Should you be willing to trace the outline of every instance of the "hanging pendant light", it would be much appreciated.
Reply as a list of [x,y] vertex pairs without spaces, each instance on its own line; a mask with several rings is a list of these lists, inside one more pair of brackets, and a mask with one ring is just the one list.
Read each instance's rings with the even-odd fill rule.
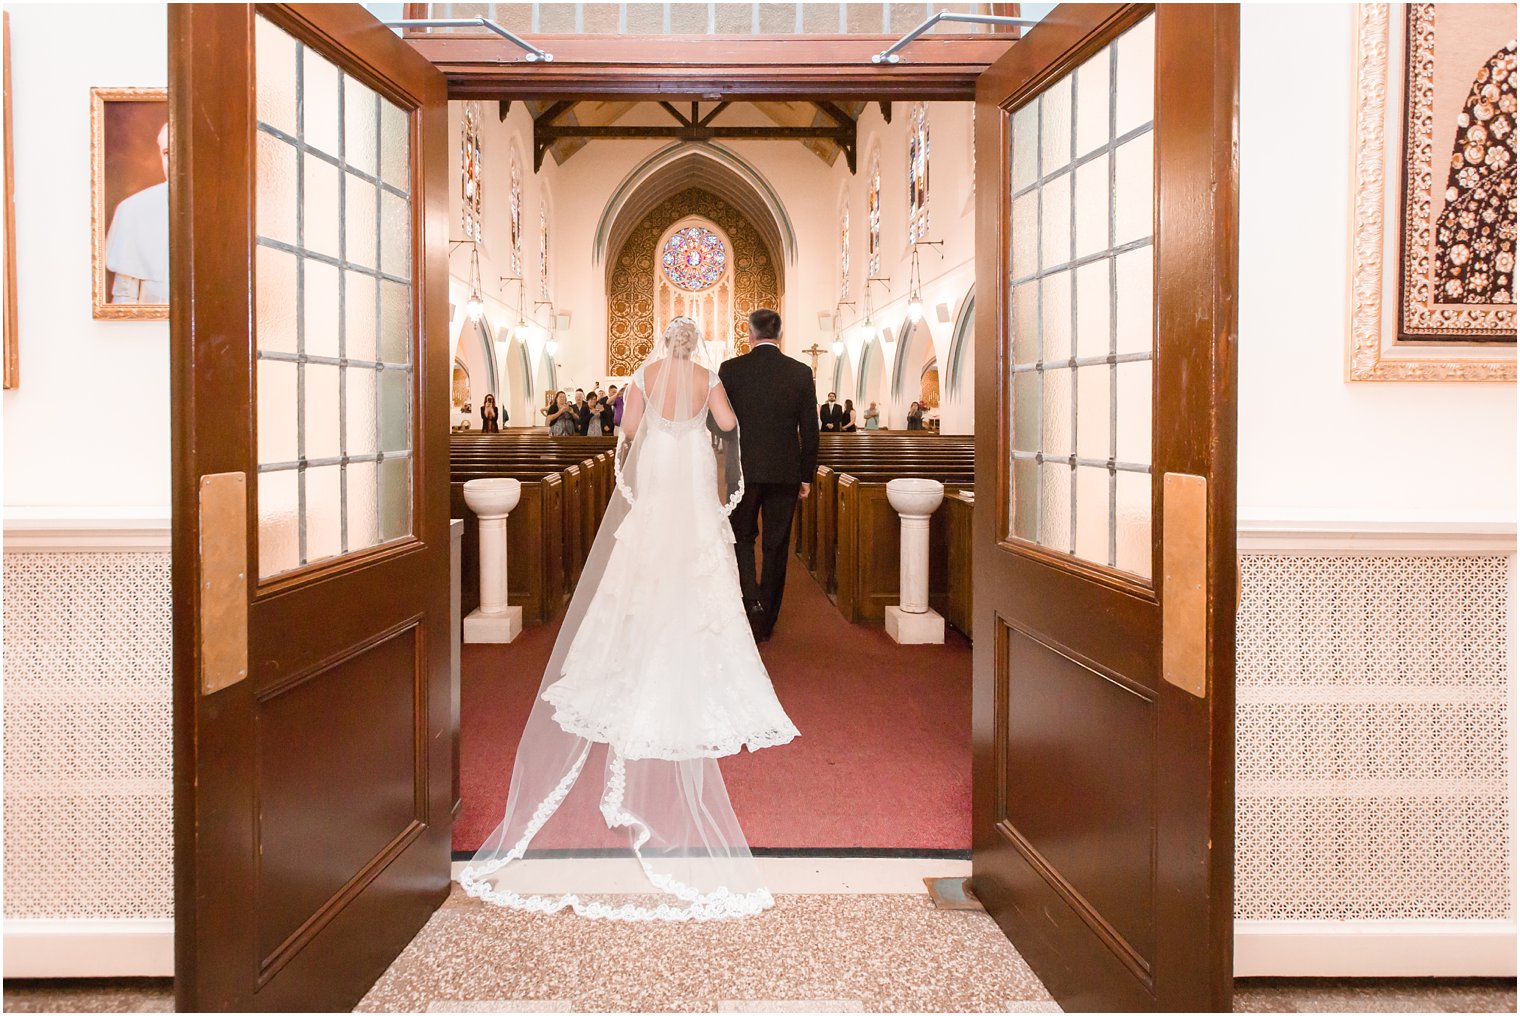
[[918,248],[916,243],[911,251],[909,288],[907,310],[907,315],[910,321],[915,325],[922,321],[923,315],[923,302],[921,292],[921,280]]
[[477,323],[481,321],[484,315],[485,307],[484,301],[480,291],[480,269],[477,244],[472,243],[470,275],[471,292],[465,306],[466,313],[471,321]]

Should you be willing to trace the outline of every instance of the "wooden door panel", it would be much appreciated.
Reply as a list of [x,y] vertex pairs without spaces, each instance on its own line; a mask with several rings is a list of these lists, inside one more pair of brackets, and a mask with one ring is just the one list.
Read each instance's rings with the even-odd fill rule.
[[[977,304],[977,412],[977,498],[973,514],[974,744],[974,890],[1065,1008],[1083,1010],[1228,1009],[1231,994],[1234,516],[1235,229],[1238,9],[1226,5],[1067,4],[1052,12],[984,75],[977,94],[978,276],[991,284]],[[1205,605],[1182,614],[1162,572],[1167,473],[1202,478],[1206,526],[1167,548],[1194,547],[1206,576]],[[1205,635],[1201,673],[1163,672],[1163,646],[1178,646],[1178,618]],[[1103,330],[1083,330],[1083,317],[1107,298]]]
[[[186,5],[170,7],[171,207],[175,649],[176,1003],[183,1010],[336,1010],[351,1008],[449,892],[453,778],[449,588],[446,93],[442,76],[359,5]],[[197,622],[221,613],[200,581],[200,547],[232,538],[246,541],[246,664],[241,681],[202,688],[200,664],[214,635]],[[197,494],[209,473],[245,476],[246,520],[200,513]],[[269,186],[281,163],[294,174],[288,190]]]
[[1008,702],[1006,780],[1011,789],[1005,811],[1007,828],[1018,835],[1022,849],[1037,856],[1041,864],[1060,873],[1087,918],[1110,924],[1122,948],[1148,967],[1153,957],[1154,936],[1152,885],[1154,854],[1154,697],[1144,689],[1013,625],[1007,625],[1005,676]]
[[[422,709],[427,673],[420,626],[413,622],[341,657],[257,693],[255,791],[258,804],[258,895],[259,947],[269,965],[278,949],[301,929],[326,922],[332,909],[375,862],[427,820],[426,718]],[[351,715],[350,704],[356,699],[370,706],[359,718]]]

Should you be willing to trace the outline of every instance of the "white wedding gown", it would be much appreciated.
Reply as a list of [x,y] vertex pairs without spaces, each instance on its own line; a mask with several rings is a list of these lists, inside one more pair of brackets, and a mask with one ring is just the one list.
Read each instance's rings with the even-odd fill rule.
[[[710,368],[704,380],[686,359],[667,359],[652,392],[646,383],[647,362],[633,377],[645,401],[644,414],[625,458],[620,437],[618,487],[585,567],[519,746],[504,819],[459,876],[466,891],[486,902],[543,913],[568,908],[583,916],[630,920],[701,920],[755,915],[772,904],[731,807],[716,759],[739,751],[783,744],[799,735],[777,699],[744,612],[728,514],[742,495],[742,484],[728,501],[721,500],[715,439],[709,430],[708,396],[719,383]],[[693,415],[672,420],[671,405],[686,407]]]

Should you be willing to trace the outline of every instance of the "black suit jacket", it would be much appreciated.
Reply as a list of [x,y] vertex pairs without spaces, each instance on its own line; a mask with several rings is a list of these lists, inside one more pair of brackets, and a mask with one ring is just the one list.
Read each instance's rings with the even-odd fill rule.
[[750,353],[724,361],[718,373],[739,422],[742,467],[746,483],[793,483],[812,482],[818,454],[818,418],[814,409],[815,389],[810,367],[786,355],[772,343],[758,344]]
[[844,425],[844,412],[842,404],[837,403],[832,404],[824,403],[820,405],[819,414],[822,424],[838,431]]

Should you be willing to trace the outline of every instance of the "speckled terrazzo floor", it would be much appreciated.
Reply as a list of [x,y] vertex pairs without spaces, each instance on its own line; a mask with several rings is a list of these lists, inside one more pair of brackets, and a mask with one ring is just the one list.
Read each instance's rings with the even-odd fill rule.
[[[1299,979],[1257,978],[1236,981],[1235,1007],[1236,1012],[1515,1012],[1516,986],[1514,979]],[[93,979],[89,980],[5,981],[4,1010],[8,1012],[167,1012],[172,1010],[172,982],[165,979]],[[843,1012],[867,1010],[862,999],[819,999],[805,1000],[758,999],[720,1001],[714,1008],[720,1012]],[[535,1000],[500,998],[469,1001],[431,1000],[427,1009],[436,1012],[562,1012],[569,1001],[539,996]],[[1052,1002],[1028,1000],[1009,1004],[1008,1011],[1056,1011]]]
[[771,1011],[805,1002],[804,1011],[1009,1011],[1012,1003],[1024,1011],[1056,1011],[1046,991],[989,917],[979,912],[935,911],[926,894],[838,894],[778,895],[776,906],[758,919],[690,924],[629,924],[583,920],[570,915],[528,915],[480,903],[457,891],[361,1002],[357,1011],[460,1011],[460,1001],[537,1003],[583,1011]]

